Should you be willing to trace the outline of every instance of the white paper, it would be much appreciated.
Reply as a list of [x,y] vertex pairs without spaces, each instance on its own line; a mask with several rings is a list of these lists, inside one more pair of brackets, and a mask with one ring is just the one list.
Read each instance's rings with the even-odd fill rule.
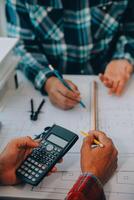
[[[80,173],[80,150],[83,138],[79,131],[88,131],[90,128],[90,87],[92,79],[96,79],[98,83],[98,107],[99,121],[98,119],[99,129],[107,133],[113,140],[119,152],[119,159],[118,168],[116,172],[109,182],[105,186],[105,192],[108,200],[130,200],[134,199],[134,140],[134,94],[133,90],[134,86],[134,78],[129,84],[124,94],[120,97],[110,96],[107,94],[107,90],[96,77],[82,76],[84,77],[74,76],[68,76],[72,81],[78,85],[81,93],[83,102],[87,105],[85,110],[79,104],[73,109],[69,111],[64,111],[57,108],[52,105],[47,97],[44,97],[37,91],[36,92],[29,81],[20,81],[19,90],[10,90],[4,98],[0,105],[1,112],[0,117],[0,121],[2,121],[3,126],[0,135],[0,141],[1,149],[3,149],[7,142],[12,138],[16,136],[29,135],[33,136],[40,133],[45,126],[50,126],[55,123],[73,131],[79,135],[79,140],[74,146],[66,155],[62,164],[58,164],[58,172],[46,178],[36,187],[32,187],[27,185],[12,187],[0,187],[0,196],[22,197],[44,199],[64,199],[67,193],[77,179]],[[43,107],[42,112],[39,116],[39,118],[36,122],[30,121],[30,99],[33,98],[36,109],[43,98],[45,98],[46,102]]]

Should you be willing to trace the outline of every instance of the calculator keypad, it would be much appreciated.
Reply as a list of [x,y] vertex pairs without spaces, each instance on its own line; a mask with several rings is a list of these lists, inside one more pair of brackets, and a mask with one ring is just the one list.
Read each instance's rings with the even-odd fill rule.
[[41,140],[41,145],[37,148],[34,149],[29,157],[24,162],[20,167],[18,170],[18,172],[22,175],[27,179],[28,179],[33,182],[35,182],[42,176],[44,172],[46,168],[47,169],[56,158],[59,153],[62,149],[51,143],[47,141],[43,140],[42,142]]

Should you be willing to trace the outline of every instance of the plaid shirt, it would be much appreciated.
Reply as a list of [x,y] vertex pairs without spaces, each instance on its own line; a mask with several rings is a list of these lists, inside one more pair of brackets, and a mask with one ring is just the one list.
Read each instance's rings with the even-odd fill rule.
[[41,90],[45,82],[49,75],[50,70],[49,70],[48,65],[50,64],[62,73],[71,74],[97,74],[100,72],[104,72],[107,64],[113,59],[126,59],[133,64],[134,62],[134,14],[133,10],[134,6],[134,0],[54,0],[7,0],[6,7],[6,12],[8,24],[8,36],[21,38],[16,50],[16,54],[21,56],[22,58],[18,68],[22,70],[26,75],[34,84],[37,89]]
[[69,192],[65,200],[106,200],[103,190],[103,189],[100,182],[99,181],[96,177],[89,173],[83,173],[79,178],[76,183],[75,183],[73,187]]

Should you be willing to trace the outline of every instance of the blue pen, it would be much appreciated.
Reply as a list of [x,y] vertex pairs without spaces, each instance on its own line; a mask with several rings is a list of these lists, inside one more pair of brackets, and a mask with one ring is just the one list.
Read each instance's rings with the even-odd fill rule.
[[[71,88],[67,82],[62,78],[56,70],[55,70],[54,69],[50,64],[49,67],[52,71],[54,71],[54,72],[56,76],[63,84],[63,85],[73,92],[72,88]],[[79,101],[80,105],[84,108],[86,108],[85,104],[81,101]]]

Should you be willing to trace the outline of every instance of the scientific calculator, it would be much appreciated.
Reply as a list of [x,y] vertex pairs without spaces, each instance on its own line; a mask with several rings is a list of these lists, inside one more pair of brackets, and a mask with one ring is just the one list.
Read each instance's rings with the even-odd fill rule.
[[39,147],[33,149],[32,153],[26,158],[17,170],[16,173],[19,178],[24,182],[28,183],[32,185],[37,185],[48,173],[54,166],[69,150],[75,143],[78,139],[78,135],[64,128],[57,125],[53,125],[52,127],[49,127],[49,129],[44,129],[46,130],[35,138],[42,140],[41,141]]

